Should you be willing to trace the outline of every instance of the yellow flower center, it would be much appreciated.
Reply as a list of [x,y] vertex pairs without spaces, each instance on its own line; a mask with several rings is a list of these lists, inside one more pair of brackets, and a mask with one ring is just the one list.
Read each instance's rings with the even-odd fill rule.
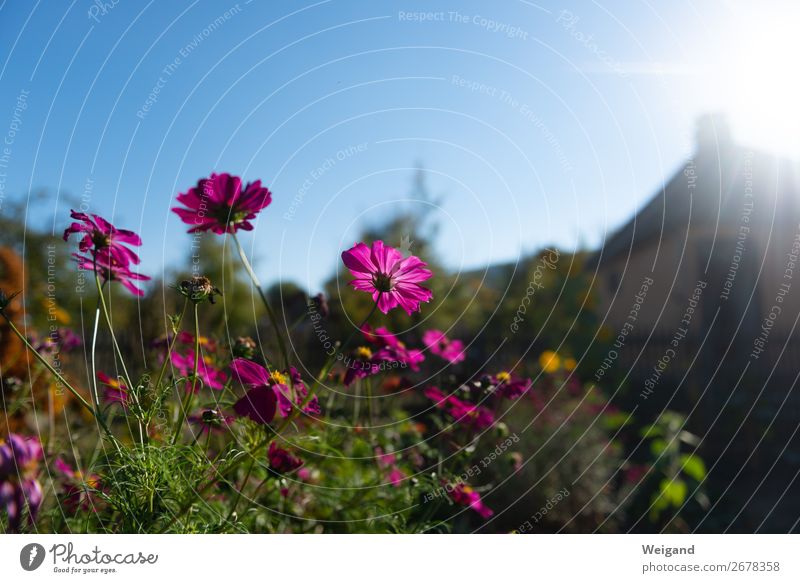
[[274,384],[286,384],[287,380],[286,375],[278,371],[274,371],[270,374],[270,378]]
[[373,355],[372,351],[367,347],[363,346],[359,346],[355,351],[358,358],[365,360],[371,359]]
[[510,380],[511,376],[509,372],[505,371],[500,371],[502,372],[497,373],[496,377],[499,382],[506,382]]

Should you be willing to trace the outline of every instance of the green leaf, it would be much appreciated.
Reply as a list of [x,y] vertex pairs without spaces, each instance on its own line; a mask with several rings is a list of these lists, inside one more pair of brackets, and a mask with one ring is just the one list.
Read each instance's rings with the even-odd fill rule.
[[616,412],[605,416],[605,423],[606,427],[610,430],[614,430],[624,426],[630,422],[631,418],[629,414],[622,412]]
[[702,481],[706,477],[707,472],[705,464],[701,458],[694,454],[684,454],[680,456],[680,462],[682,465],[682,471],[690,477],[698,481]]
[[663,439],[654,439],[650,445],[650,449],[653,455],[658,456],[662,454],[665,450],[667,446],[667,442]]
[[641,436],[644,438],[648,438],[655,437],[663,435],[663,429],[657,425],[654,424],[643,427],[640,431]]
[[682,505],[686,498],[688,489],[686,484],[683,480],[677,479],[670,480],[665,478],[661,483],[660,486],[661,497],[669,504],[673,506],[678,507]]

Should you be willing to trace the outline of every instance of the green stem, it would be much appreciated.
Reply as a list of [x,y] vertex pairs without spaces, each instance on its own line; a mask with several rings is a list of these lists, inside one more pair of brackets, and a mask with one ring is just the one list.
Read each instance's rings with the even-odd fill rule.
[[95,279],[101,308],[112,339],[112,343],[123,371],[125,381],[128,383],[129,390],[133,390],[133,384],[130,376],[128,373],[123,356],[115,335],[111,321],[110,315],[103,291],[99,276],[95,269]]
[[357,380],[355,384],[354,398],[353,423],[353,427],[355,428],[359,426],[360,409],[361,391],[361,380]]
[[188,304],[188,298],[185,298],[184,304],[177,324],[173,329],[173,336],[168,345],[168,349],[155,384],[156,389],[158,390],[160,386],[168,364],[170,361],[172,352],[177,339],[179,330],[185,314]]
[[240,487],[237,491],[236,497],[229,513],[225,521],[226,522],[230,521],[235,512],[239,502],[242,496],[243,491],[249,479],[255,464],[255,457],[253,457],[249,466],[245,474],[245,476]]
[[91,363],[92,375],[91,384],[93,391],[94,405],[99,410],[100,401],[97,386],[96,363],[96,343],[98,334],[100,314],[100,311],[99,298],[95,315],[92,340],[91,357]]
[[[311,399],[320,383],[325,380],[336,359],[334,354],[323,367],[316,381],[309,389],[307,396],[299,407],[294,407],[290,413],[276,430],[253,448],[250,453],[254,455],[262,448],[268,446],[274,438],[282,432],[292,420],[297,411],[303,409]],[[362,322],[349,336],[341,346],[339,350],[344,350],[355,335],[369,320],[377,308],[376,301],[370,312]],[[189,500],[178,512],[174,517],[173,523],[182,518],[194,506],[195,500]],[[229,466],[218,471],[217,475],[223,475],[237,468],[245,456],[240,456],[232,461]],[[210,489],[216,483],[216,479],[212,479],[196,490],[196,494],[199,498]],[[162,532],[166,531],[169,527],[165,527]]]
[[198,368],[200,356],[199,312],[197,303],[194,303],[194,310],[195,332],[195,347],[193,371],[192,376],[187,381],[186,394],[180,404],[179,417],[172,440],[172,444],[175,444],[180,436],[190,403],[194,393],[198,377]]
[[271,324],[274,329],[279,348],[284,361],[284,368],[288,369],[290,365],[289,355],[275,314],[261,286],[258,278],[253,269],[235,232],[231,234],[237,248],[242,263],[258,293],[265,307]]
[[[293,409],[292,414],[298,409],[302,410],[308,403],[314,395],[320,384],[324,383],[329,373],[336,361],[336,352],[327,359],[313,385],[310,387],[306,398],[298,408]],[[377,302],[375,302],[367,316],[363,320],[360,325],[355,328],[346,339],[338,348],[339,353],[344,352],[354,337],[367,323],[377,309]],[[284,423],[279,430],[283,428],[287,423]],[[287,422],[291,419],[291,415],[286,420]]]
[[[138,400],[138,391],[134,390],[134,386],[125,364],[125,361],[114,332],[107,304],[103,293],[103,289],[97,269],[97,260],[95,256],[94,261],[94,276],[101,308],[112,339],[112,343],[120,363],[128,389],[129,393],[137,402],[137,409],[142,409]],[[145,440],[145,434],[141,418],[137,414],[137,423],[140,441],[144,446]]]
[[375,426],[374,419],[373,401],[372,390],[372,378],[365,378],[367,402],[369,425],[370,430]]
[[10,328],[39,362],[43,364],[48,371],[71,392],[74,397],[92,414],[109,437],[116,442],[115,438],[97,411],[74,387],[36,350],[33,347],[25,337],[3,311],[0,311],[0,315],[4,317]]

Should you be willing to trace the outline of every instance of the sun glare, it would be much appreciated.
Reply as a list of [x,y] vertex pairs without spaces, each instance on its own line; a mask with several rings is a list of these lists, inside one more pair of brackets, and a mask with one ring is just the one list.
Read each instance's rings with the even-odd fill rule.
[[721,107],[728,115],[738,141],[800,158],[800,54],[796,42],[796,29],[800,20],[800,8],[790,4],[781,14],[767,13],[749,4],[732,11],[734,22],[728,45],[725,49],[728,54],[722,69],[724,80],[719,86],[723,91]]

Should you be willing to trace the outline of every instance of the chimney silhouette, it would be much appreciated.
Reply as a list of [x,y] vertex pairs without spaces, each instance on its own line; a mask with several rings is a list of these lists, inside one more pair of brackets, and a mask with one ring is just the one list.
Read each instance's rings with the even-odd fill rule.
[[709,153],[713,154],[722,153],[730,148],[733,144],[732,134],[729,123],[726,116],[720,113],[713,113],[703,115],[697,119],[695,136],[696,140],[698,153]]

